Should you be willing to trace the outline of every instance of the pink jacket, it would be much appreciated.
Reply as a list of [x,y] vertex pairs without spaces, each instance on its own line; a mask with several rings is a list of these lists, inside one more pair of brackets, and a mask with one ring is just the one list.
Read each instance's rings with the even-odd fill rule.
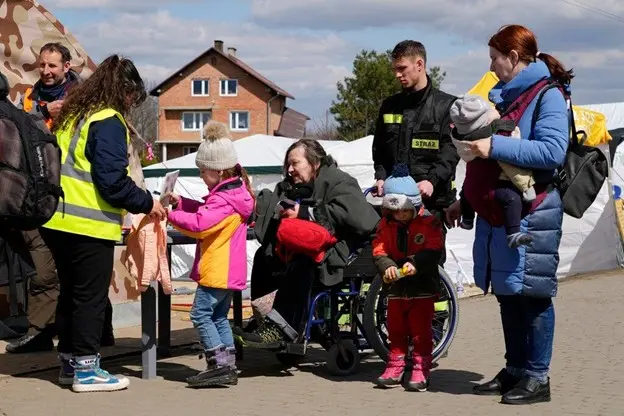
[[138,287],[142,292],[146,291],[152,281],[159,281],[165,294],[172,294],[172,287],[170,273],[167,257],[167,240],[166,221],[152,220],[144,214],[132,215],[132,227],[127,239],[127,248],[120,259],[130,274],[137,282]]
[[243,182],[240,178],[233,178],[221,182],[204,199],[204,203],[185,198],[181,198],[176,208],[169,213],[168,220],[179,231],[198,240],[195,259],[190,277],[202,286],[221,289],[242,290],[247,287],[247,255],[246,246],[247,222],[254,208],[254,201]]

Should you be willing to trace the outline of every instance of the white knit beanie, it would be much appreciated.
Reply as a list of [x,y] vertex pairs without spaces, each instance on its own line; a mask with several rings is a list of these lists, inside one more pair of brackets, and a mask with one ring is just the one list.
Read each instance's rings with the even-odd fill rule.
[[196,156],[196,165],[201,168],[219,171],[229,169],[234,167],[238,164],[238,160],[235,148],[232,140],[229,136],[229,132],[227,126],[223,123],[211,120],[205,124],[202,135],[203,140],[198,149]]

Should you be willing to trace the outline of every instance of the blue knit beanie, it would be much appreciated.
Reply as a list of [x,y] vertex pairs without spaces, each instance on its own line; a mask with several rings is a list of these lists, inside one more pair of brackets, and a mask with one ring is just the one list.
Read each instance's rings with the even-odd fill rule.
[[384,187],[383,207],[391,210],[412,209],[419,209],[422,205],[422,198],[417,184],[409,174],[409,170],[406,165],[400,164],[394,167],[392,175],[385,180]]

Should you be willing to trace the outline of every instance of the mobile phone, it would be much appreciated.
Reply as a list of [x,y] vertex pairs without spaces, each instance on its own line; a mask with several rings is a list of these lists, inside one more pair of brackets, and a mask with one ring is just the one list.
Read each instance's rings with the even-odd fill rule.
[[295,207],[296,203],[297,202],[287,199],[283,200],[282,200],[278,203],[282,208],[286,209],[290,209]]

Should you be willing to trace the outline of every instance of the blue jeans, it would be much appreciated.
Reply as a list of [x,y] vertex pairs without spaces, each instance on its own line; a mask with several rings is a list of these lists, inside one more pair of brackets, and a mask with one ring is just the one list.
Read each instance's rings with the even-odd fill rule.
[[552,354],[554,337],[555,317],[554,307],[551,298],[537,298],[522,296],[496,296],[499,302],[506,349],[506,368],[509,373],[518,377],[528,376],[543,382],[547,381]]
[[205,350],[209,350],[214,349],[222,345],[226,347],[233,347],[234,345],[232,330],[227,317],[230,307],[232,299],[232,291],[223,289],[219,289],[209,288],[198,285],[190,315],[191,320],[194,326],[198,331]]

